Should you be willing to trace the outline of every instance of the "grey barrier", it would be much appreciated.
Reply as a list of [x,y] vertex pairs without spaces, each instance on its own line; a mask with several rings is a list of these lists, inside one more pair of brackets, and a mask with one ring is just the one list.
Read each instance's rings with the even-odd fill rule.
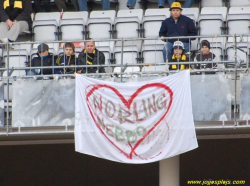
[[245,76],[241,77],[240,84],[241,84],[240,93],[240,120],[242,120],[249,121],[250,119],[250,76],[248,75],[249,76]]

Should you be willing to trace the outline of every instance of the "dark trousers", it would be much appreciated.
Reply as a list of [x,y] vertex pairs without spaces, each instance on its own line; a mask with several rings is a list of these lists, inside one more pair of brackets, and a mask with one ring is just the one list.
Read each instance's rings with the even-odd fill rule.
[[[55,3],[60,13],[63,9],[63,12],[67,11],[67,6],[66,8],[65,0],[55,0]],[[78,11],[79,10],[78,5],[78,1],[76,0],[71,0],[75,10]]]
[[[34,0],[35,10],[36,14],[37,12],[41,12],[41,5],[40,7],[41,0]],[[50,0],[43,0],[44,6],[46,12],[51,12],[50,4]]]

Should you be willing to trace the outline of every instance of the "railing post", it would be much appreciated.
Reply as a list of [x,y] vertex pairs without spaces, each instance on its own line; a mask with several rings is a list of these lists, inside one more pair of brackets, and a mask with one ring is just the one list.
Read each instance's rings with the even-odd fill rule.
[[124,43],[124,39],[122,39],[121,53],[121,65],[120,74],[121,72],[120,77],[120,82],[122,82],[122,74],[125,69],[123,71],[124,66],[123,68],[123,57]]
[[7,64],[6,62],[7,66],[7,137],[9,134],[9,127],[10,123],[9,112],[9,44],[5,45],[7,46]]
[[236,114],[237,110],[236,109],[237,93],[237,64],[238,66],[237,61],[237,46],[236,41],[237,43],[236,37],[237,39],[236,34],[234,34],[234,40],[233,45],[235,53],[234,52],[235,64],[235,76],[234,87],[235,85],[234,90],[234,124],[235,128],[237,125],[237,121]]

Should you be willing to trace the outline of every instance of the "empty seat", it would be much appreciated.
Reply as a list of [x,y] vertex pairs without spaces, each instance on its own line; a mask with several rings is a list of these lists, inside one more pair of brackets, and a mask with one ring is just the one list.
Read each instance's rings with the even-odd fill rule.
[[103,52],[105,56],[105,64],[112,64],[113,62],[112,58],[114,46],[114,42],[112,41],[110,42],[97,42],[95,43],[96,47],[99,51]]
[[[236,61],[241,63],[241,67],[242,66],[246,65],[246,63],[249,63],[249,50],[250,46],[249,44],[250,38],[248,37],[243,37],[245,38],[239,37],[237,37],[236,40],[236,44],[237,48],[236,53],[237,57],[236,58],[238,60]],[[232,61],[233,62],[227,65],[227,66],[231,67],[232,65],[234,68],[235,63],[235,56],[234,43],[234,39],[233,37],[229,37],[227,42],[226,45],[226,51],[227,59],[228,61]]]
[[88,12],[84,11],[79,11],[75,12],[64,12],[62,15],[62,19],[75,19],[82,18],[84,21],[84,23],[87,23],[88,19]]
[[[25,76],[26,74],[25,70],[14,70],[11,74],[10,76]],[[3,73],[3,76],[6,77],[7,77],[7,73],[6,69]],[[12,97],[9,98],[12,99]],[[10,87],[12,87],[11,85]]]
[[162,21],[166,19],[166,18],[170,16],[170,11],[169,13],[168,9],[147,9],[145,12],[145,16],[144,16],[142,21],[143,33],[143,37],[158,37],[158,32],[160,29]]
[[182,15],[184,15],[188,17],[193,20],[194,20],[195,24],[198,20],[199,12],[199,8],[183,8],[182,13]]
[[135,45],[131,46],[125,46],[124,45],[123,50],[121,46],[115,46],[114,50],[114,54],[115,64],[119,64],[118,65],[122,64],[124,67],[127,64],[137,64],[139,56],[139,51],[137,46]]
[[164,42],[160,41],[146,40],[145,41],[142,48],[142,53],[143,63],[148,64],[164,63],[162,49],[163,51],[164,46]]
[[[113,34],[113,27],[115,20],[115,16],[116,12],[114,10],[110,10],[108,11],[92,11],[88,20],[88,32],[89,38],[98,39],[111,39]],[[101,29],[101,33],[100,31]]]
[[60,21],[60,39],[63,40],[69,41],[72,40],[83,40],[85,37],[86,33],[85,31],[87,23],[88,17],[88,12],[84,11],[79,11],[81,12],[67,12],[63,13],[62,18]]
[[32,44],[30,43],[28,44],[24,43],[20,43],[16,44],[16,43],[11,46],[16,50],[25,49],[27,51],[27,55],[31,55],[30,54],[32,48]]
[[164,65],[157,65],[151,66],[153,65],[147,66],[143,66],[141,72],[157,72],[158,75],[159,72],[163,72],[167,71],[167,67],[166,64],[162,64]]
[[238,34],[244,34],[248,35],[250,32],[249,33],[250,19],[250,14],[228,14],[227,19],[227,23],[228,33],[229,35]]
[[49,13],[45,12],[47,13],[38,13],[35,15],[35,19],[33,22],[32,29],[33,35],[34,33],[33,40],[36,41],[54,41],[58,40],[58,30],[59,22],[61,15],[59,12],[53,12]]
[[116,38],[136,38],[140,37],[141,30],[140,27],[142,20],[143,14],[143,10],[141,9],[134,9],[132,10],[119,10],[117,16],[116,21],[115,19],[115,24]]
[[229,6],[232,7],[237,7],[250,6],[250,1],[248,0],[229,0]]
[[220,7],[225,6],[225,4],[224,0],[201,0],[201,7]]
[[79,18],[80,19],[64,19],[60,20],[60,39],[66,41],[79,40],[83,40],[84,38],[85,32],[85,25],[83,19]]
[[[204,7],[203,9],[202,7],[201,13],[198,20],[199,24],[199,34],[202,35],[220,35],[224,34],[225,27],[224,26],[224,21],[226,21],[227,9],[226,7]],[[212,28],[214,29],[211,29]]]
[[228,13],[229,14],[249,14],[250,10],[250,7],[246,7],[240,6],[242,7],[230,7]]
[[148,9],[145,11],[145,15],[143,16],[153,16],[162,15],[168,17],[170,16],[170,12],[168,8],[162,8],[160,9]]
[[28,56],[27,51],[28,50],[22,49],[18,50],[9,50],[9,54],[7,54],[7,51],[4,51],[3,56],[3,60],[5,63],[5,65],[6,69],[8,64],[9,64],[9,68],[12,68],[13,67],[17,69],[20,67],[25,67],[25,62],[29,61],[28,60]]

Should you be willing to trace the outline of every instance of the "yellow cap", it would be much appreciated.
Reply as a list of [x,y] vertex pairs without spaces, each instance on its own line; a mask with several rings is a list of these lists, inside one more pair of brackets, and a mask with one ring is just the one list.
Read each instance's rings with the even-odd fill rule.
[[170,11],[173,9],[178,9],[182,10],[181,5],[179,2],[173,2],[171,6]]

